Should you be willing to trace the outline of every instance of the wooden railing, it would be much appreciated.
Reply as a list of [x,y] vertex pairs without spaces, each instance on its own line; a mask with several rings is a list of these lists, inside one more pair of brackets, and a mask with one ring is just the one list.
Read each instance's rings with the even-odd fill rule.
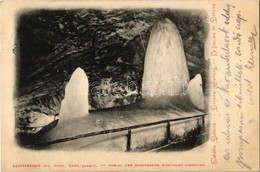
[[78,135],[71,137],[64,138],[51,141],[44,142],[31,145],[28,147],[41,147],[59,143],[66,142],[78,139],[89,137],[106,134],[124,131],[128,131],[126,135],[127,139],[126,146],[126,151],[130,151],[131,149],[131,138],[132,130],[134,129],[146,127],[166,123],[166,139],[169,140],[170,140],[171,135],[170,124],[172,122],[187,120],[192,119],[202,119],[202,125],[201,123],[202,128],[202,132],[206,131],[205,130],[205,116],[208,114],[201,114],[199,115],[191,116],[187,117],[172,119],[163,120],[159,121],[141,124],[125,127],[113,129],[106,130],[94,132],[83,134]]

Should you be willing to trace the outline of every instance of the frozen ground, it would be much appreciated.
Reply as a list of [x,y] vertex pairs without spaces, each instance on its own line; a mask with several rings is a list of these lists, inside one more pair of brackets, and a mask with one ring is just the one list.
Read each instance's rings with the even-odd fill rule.
[[[137,104],[117,108],[95,111],[91,111],[89,115],[73,119],[57,125],[56,127],[39,138],[38,142],[43,142],[65,138],[87,133],[129,126],[169,119],[182,118],[182,117],[198,115],[204,113],[204,112],[186,105],[187,100],[174,102],[180,105],[176,106],[173,106],[165,108],[159,108],[160,103],[158,101],[158,107],[150,108],[145,108],[146,102],[144,101]],[[127,131],[120,132],[85,138],[75,140],[51,145],[43,148],[45,149],[72,150],[90,150],[113,151],[126,151],[126,137]],[[131,150],[136,151],[144,151],[151,148],[160,146],[165,140],[166,124],[159,124],[159,125],[132,130]],[[201,122],[201,120],[186,120],[184,121],[171,123],[171,135],[174,136],[185,137],[185,134],[193,129],[196,129]],[[207,119],[206,124],[207,126],[208,120]]]

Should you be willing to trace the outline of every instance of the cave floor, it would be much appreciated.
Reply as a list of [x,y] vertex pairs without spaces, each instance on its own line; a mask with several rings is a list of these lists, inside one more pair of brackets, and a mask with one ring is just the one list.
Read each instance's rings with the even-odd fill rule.
[[[118,128],[147,123],[163,120],[179,118],[191,116],[198,115],[205,113],[205,112],[195,108],[186,104],[187,101],[182,99],[178,99],[183,101],[177,101],[177,106],[175,101],[173,106],[166,105],[166,108],[161,106],[165,102],[159,102],[155,105],[159,106],[147,107],[146,104],[148,102],[141,102],[134,104],[122,107],[100,110],[92,111],[84,117],[76,118],[62,123],[58,123],[56,127],[39,138],[38,142],[44,142],[49,141],[76,136],[82,134],[83,134],[105,130]],[[84,145],[86,140],[87,139],[79,139],[75,141],[70,141],[67,143],[61,143],[48,146],[48,149],[71,149],[76,150],[81,149],[85,149]],[[105,138],[109,139],[111,137],[106,134]],[[113,150],[113,146],[107,149]],[[197,124],[196,123],[192,123],[193,127]],[[96,139],[97,135],[91,140]],[[112,138],[114,134],[110,134]],[[121,133],[122,136],[126,133]]]

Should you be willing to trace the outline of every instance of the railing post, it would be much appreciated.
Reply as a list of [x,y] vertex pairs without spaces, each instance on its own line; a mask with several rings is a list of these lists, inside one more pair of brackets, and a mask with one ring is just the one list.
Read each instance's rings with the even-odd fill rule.
[[128,129],[127,137],[127,141],[126,150],[128,153],[131,149],[131,129]]
[[166,141],[168,144],[171,140],[171,136],[170,127],[170,123],[168,120],[166,127]]

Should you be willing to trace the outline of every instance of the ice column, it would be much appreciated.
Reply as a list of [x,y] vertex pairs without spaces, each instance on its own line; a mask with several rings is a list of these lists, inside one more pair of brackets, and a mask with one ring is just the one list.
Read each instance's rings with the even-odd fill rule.
[[89,112],[89,106],[88,97],[89,85],[88,78],[84,71],[80,68],[77,68],[73,73],[65,89],[65,96],[62,102],[61,107],[59,118],[59,123],[65,121],[75,118],[84,116],[88,114]]
[[188,85],[189,79],[189,75],[183,46],[182,39],[178,30],[174,23],[168,19],[162,19],[155,24],[152,29],[150,36],[146,53],[145,57],[143,78],[142,83],[142,94],[145,99],[148,99],[155,96],[159,97],[164,95],[169,96],[184,94],[186,93],[186,89]]

